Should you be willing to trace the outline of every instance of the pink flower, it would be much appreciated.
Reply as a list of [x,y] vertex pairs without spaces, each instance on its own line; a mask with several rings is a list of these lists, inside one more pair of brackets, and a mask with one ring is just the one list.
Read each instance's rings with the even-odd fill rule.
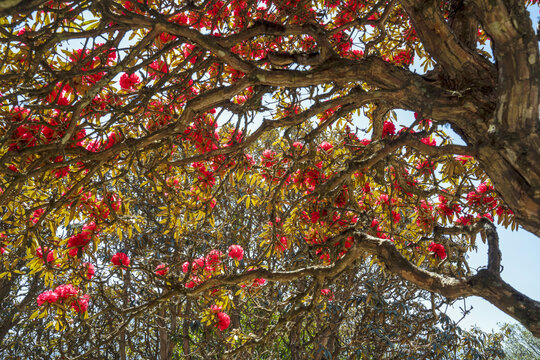
[[185,261],[182,265],[182,271],[185,273],[187,273],[189,269],[190,263],[186,261],[186,263]]
[[261,161],[263,163],[265,167],[269,167],[273,166],[275,162],[274,159],[274,158],[276,154],[273,150],[269,149],[265,149],[262,154]]
[[87,233],[91,233],[96,232],[96,223],[93,221],[83,226],[82,231]]
[[428,137],[424,138],[423,137],[420,141],[425,144],[431,146],[436,146],[436,140],[432,139],[431,139]]
[[229,254],[228,252],[229,257],[230,257],[237,260],[242,260],[244,252],[243,248],[239,245],[231,245],[229,248]]
[[156,267],[155,274],[160,276],[164,276],[168,273],[169,269],[165,264],[161,264]]
[[331,151],[333,149],[333,145],[326,141],[324,141],[318,146],[322,149],[327,152]]
[[252,285],[253,286],[255,287],[264,285],[266,282],[267,281],[263,278],[255,278]]
[[480,193],[486,193],[489,189],[489,188],[485,182],[478,185],[478,187],[476,189],[477,192]]
[[31,217],[30,216],[30,221],[34,223],[35,225],[38,222],[40,217],[45,211],[45,210],[41,208],[36,210],[35,210]]
[[218,312],[217,314],[218,322],[217,326],[220,331],[224,331],[225,330],[229,327],[230,323],[230,318],[226,313],[222,312]]
[[42,247],[38,247],[36,250],[36,254],[39,258],[43,258],[43,255],[46,254],[46,261],[48,262],[52,262],[55,260],[55,256],[53,250],[50,250],[47,248],[42,249]]
[[215,249],[210,251],[206,258],[206,263],[207,267],[211,267],[215,264],[219,264],[221,261],[220,259],[223,254],[221,251]]
[[83,269],[86,269],[86,276],[88,280],[91,280],[95,273],[95,268],[93,264],[86,262],[84,263],[83,264]]
[[64,285],[59,285],[54,291],[58,297],[58,298],[62,299],[66,299],[72,297],[74,297],[78,295],[78,289],[72,285],[70,284],[62,284]]
[[88,308],[88,304],[90,296],[87,294],[85,294],[71,303],[71,306],[77,313],[86,312]]
[[456,156],[456,160],[460,162],[462,163],[460,164],[464,164],[467,163],[471,158],[472,160],[472,156],[461,155],[457,155],[459,156]]
[[388,121],[385,121],[383,125],[382,137],[384,137],[388,135],[394,135],[395,133],[395,126],[392,122]]
[[332,301],[334,299],[334,295],[332,291],[329,289],[321,289],[321,294],[325,295],[323,296],[327,296],[329,297],[329,301]]
[[428,248],[429,251],[432,252],[441,259],[445,259],[447,256],[446,251],[443,245],[437,243],[431,242]]
[[124,73],[121,77],[119,82],[122,89],[127,90],[132,90],[134,86],[141,82],[140,81],[139,77],[135,74],[128,75],[127,73]]
[[90,232],[83,231],[82,233],[71,236],[68,240],[67,247],[70,248],[69,255],[72,256],[76,256],[79,251],[83,251],[85,246],[87,245],[90,240],[91,236]]
[[38,306],[42,306],[45,303],[55,303],[58,299],[58,295],[54,292],[56,291],[46,291],[42,293],[37,297],[37,302]]
[[111,262],[116,266],[124,266],[126,267],[130,265],[130,260],[128,256],[124,253],[120,252],[118,252],[111,258]]

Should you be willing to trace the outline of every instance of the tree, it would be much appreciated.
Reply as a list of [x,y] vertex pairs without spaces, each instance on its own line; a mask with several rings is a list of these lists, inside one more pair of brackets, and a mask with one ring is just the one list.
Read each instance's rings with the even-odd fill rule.
[[[206,0],[198,2],[146,1],[41,1],[2,3],[0,98],[1,133],[0,176],[2,215],[2,302],[19,310],[7,313],[1,334],[11,351],[20,334],[35,334],[37,357],[117,356],[122,359],[159,355],[164,360],[179,352],[186,357],[244,354],[257,350],[261,359],[285,352],[294,357],[303,349],[313,357],[346,356],[402,356],[391,344],[400,344],[408,356],[442,357],[467,342],[440,313],[442,304],[461,297],[482,296],[540,337],[540,304],[502,281],[496,222],[540,234],[540,134],[538,130],[538,42],[524,1],[359,1]],[[465,255],[475,248],[478,235],[490,245],[487,267],[475,273],[470,270]],[[431,303],[430,329],[421,324],[428,297]],[[439,340],[450,336],[454,342],[445,345]],[[398,302],[387,296],[402,293]],[[37,295],[37,305],[28,303]]]
[[528,359],[537,359],[540,355],[540,341],[531,334],[531,333],[521,326],[517,324],[505,324],[501,329],[506,336],[504,343],[504,351],[507,357],[513,359],[527,360]]

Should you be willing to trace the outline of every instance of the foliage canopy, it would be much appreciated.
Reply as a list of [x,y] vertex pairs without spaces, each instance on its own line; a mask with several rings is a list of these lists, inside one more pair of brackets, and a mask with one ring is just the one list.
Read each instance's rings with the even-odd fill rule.
[[[443,313],[446,305],[457,297],[481,296],[518,320],[536,336],[540,336],[540,305],[500,279],[501,257],[495,223],[540,234],[540,137],[538,115],[538,44],[524,1],[501,0],[441,1],[284,0],[122,1],[15,1],[0,4],[0,188],[1,220],[0,295],[0,354],[8,358],[122,358],[246,358],[494,358],[502,354],[497,336],[463,331]],[[480,239],[489,244],[488,265],[479,271],[470,270],[466,257]],[[33,346],[24,345],[27,338],[36,339]]]

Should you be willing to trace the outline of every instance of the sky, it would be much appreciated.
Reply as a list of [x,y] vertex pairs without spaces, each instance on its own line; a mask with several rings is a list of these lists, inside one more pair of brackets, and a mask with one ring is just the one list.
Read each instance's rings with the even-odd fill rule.
[[[540,239],[534,235],[522,229],[512,232],[511,230],[498,227],[503,270],[500,277],[516,289],[535,300],[540,301],[540,262],[538,258],[540,251]],[[469,315],[459,323],[462,328],[468,329],[475,325],[488,332],[499,329],[498,324],[507,323],[517,323],[515,320],[482,298],[476,297],[466,299],[467,308],[474,307]],[[478,252],[471,252],[469,264],[474,268],[487,265],[487,245],[479,241]],[[447,312],[455,321],[461,318],[459,306],[463,307],[463,301],[458,301],[455,309],[451,309]]]

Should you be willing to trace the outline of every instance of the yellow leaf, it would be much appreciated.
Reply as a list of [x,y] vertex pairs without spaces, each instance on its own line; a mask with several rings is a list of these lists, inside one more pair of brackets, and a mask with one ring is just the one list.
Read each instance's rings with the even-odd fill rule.
[[39,308],[38,310],[37,310],[34,312],[32,314],[29,319],[30,320],[32,320],[36,318],[37,317],[38,317],[40,310]]
[[118,227],[116,230],[116,234],[117,234],[120,241],[124,240],[123,239],[123,234],[121,228]]

